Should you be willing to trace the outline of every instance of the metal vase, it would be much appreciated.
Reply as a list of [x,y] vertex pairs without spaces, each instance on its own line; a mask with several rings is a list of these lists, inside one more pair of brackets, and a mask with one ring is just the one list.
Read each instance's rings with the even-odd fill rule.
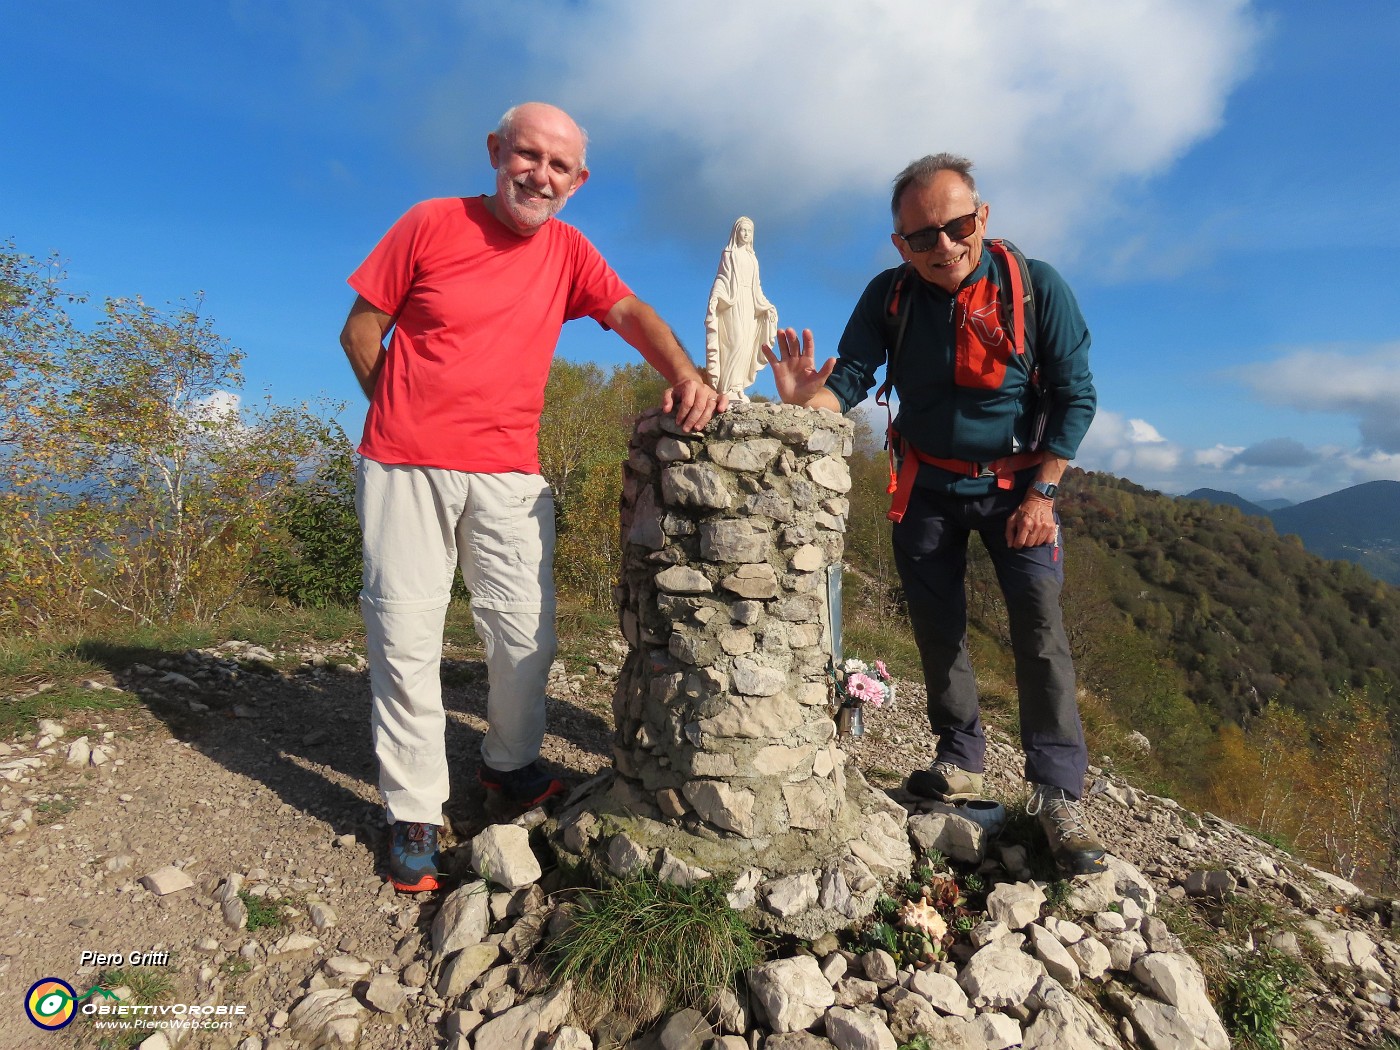
[[838,711],[837,718],[837,726],[840,735],[858,737],[864,734],[863,706],[859,704],[848,704],[843,705]]

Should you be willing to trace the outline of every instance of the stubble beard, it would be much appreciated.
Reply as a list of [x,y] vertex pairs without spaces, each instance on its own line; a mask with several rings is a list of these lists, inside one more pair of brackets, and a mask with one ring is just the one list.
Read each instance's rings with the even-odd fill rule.
[[503,206],[514,221],[521,227],[533,229],[542,226],[563,208],[567,198],[553,196],[548,188],[540,190],[532,186],[524,176],[513,180],[503,176],[499,180],[498,193]]

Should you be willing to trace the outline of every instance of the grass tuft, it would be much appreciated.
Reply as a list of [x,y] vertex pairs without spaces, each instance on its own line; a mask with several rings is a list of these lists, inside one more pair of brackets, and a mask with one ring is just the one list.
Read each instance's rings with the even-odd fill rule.
[[136,706],[138,702],[132,694],[88,690],[75,685],[60,687],[25,697],[0,700],[0,737],[9,737],[33,729],[34,723],[43,718],[63,719],[75,712],[88,712],[96,715]]
[[174,992],[174,981],[164,969],[137,967],[128,968],[105,969],[100,971],[97,983],[103,988],[110,990],[125,986],[131,990],[133,1002],[143,1005],[157,1005],[168,1001]]
[[573,923],[556,943],[555,979],[575,982],[575,1008],[591,1025],[615,1010],[635,1029],[646,1025],[665,1013],[688,1008],[709,1010],[721,990],[733,987],[739,974],[760,960],[760,952],[751,931],[728,905],[722,887],[710,880],[685,888],[650,878],[633,878],[585,893],[573,917]]

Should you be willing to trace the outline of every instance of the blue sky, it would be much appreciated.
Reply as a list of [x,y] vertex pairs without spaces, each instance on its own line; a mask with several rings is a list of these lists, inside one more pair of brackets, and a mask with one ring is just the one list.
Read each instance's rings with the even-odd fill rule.
[[[911,158],[944,148],[973,157],[994,233],[1055,264],[1074,287],[1091,327],[1101,411],[1077,461],[1171,493],[1206,486],[1296,501],[1400,472],[1400,4],[1387,0],[1319,4],[1180,0],[892,0],[660,4],[629,0],[520,0],[510,5],[412,0],[0,3],[6,38],[0,174],[0,238],[33,255],[61,254],[74,290],[164,303],[202,292],[219,331],[246,352],[244,397],[345,402],[345,428],[357,436],[363,403],[336,340],[352,295],[343,281],[398,214],[420,198],[490,192],[484,137],[507,105],[536,98],[562,103],[590,130],[592,179],[564,211],[702,358],[704,309],[719,253],[738,214],[753,217],[765,291],[785,324],[814,329],[820,354],[832,352],[853,302],[872,274],[895,262],[887,208],[889,178]],[[560,353],[605,364],[634,360],[627,346],[585,320],[565,327]],[[756,390],[773,392],[765,369]]]

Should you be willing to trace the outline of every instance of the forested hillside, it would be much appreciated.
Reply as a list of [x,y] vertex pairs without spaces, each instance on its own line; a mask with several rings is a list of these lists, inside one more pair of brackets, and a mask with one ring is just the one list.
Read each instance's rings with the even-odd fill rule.
[[1217,503],[1170,498],[1109,475],[1071,471],[1060,510],[1072,544],[1098,546],[1114,605],[1130,616],[1135,626],[1168,651],[1186,674],[1190,698],[1236,723],[1258,714],[1269,700],[1277,700],[1313,718],[1327,711],[1340,693],[1370,691],[1377,696],[1391,695],[1400,681],[1400,589],[1380,582],[1352,562],[1325,560],[1304,550],[1295,536],[1278,536],[1269,521]]
[[1266,502],[1254,504],[1233,493],[1210,489],[1198,489],[1184,497],[1233,506],[1248,514],[1261,516],[1270,520],[1279,534],[1299,536],[1308,551],[1327,559],[1343,559],[1361,565],[1377,578],[1400,586],[1400,481],[1379,480],[1348,487],[1299,504]]
[[1269,515],[1279,533],[1294,533],[1301,537],[1308,549],[1326,558],[1343,558],[1361,565],[1377,577],[1393,584],[1400,584],[1400,482],[1383,480],[1364,483],[1299,504],[1270,511]]
[[[1060,502],[1066,546],[1065,616],[1082,688],[1081,708],[1097,762],[1105,757],[1168,794],[1223,814],[1341,870],[1380,881],[1393,878],[1397,853],[1395,728],[1400,719],[1400,589],[1378,581],[1354,563],[1325,560],[1305,551],[1295,536],[1278,537],[1269,521],[1214,502],[1170,498],[1119,478],[1075,469],[1067,474]],[[902,623],[888,540],[885,454],[868,446],[853,458],[852,518],[848,535],[848,559],[856,579],[847,591],[849,618],[880,612],[891,630]],[[971,649],[986,703],[1008,720],[1015,712],[1004,612],[990,567],[975,541],[970,576]]]

